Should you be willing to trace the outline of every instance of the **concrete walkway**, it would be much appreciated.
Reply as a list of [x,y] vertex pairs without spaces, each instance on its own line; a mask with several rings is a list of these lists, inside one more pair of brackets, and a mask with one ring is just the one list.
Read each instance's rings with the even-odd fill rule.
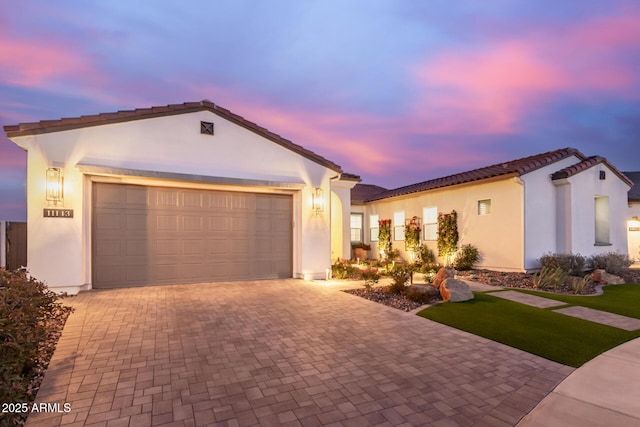
[[189,426],[212,425],[344,426],[457,425],[514,426],[574,370],[561,364],[342,292],[331,286],[294,280],[250,282],[150,287],[86,292],[66,300],[76,308],[67,323],[35,402],[70,406],[69,413],[47,412],[31,413],[27,426]]
[[615,348],[592,360],[575,371],[565,380],[530,413],[517,425],[524,427],[547,427],[551,426],[580,427],[600,426],[635,427],[640,425],[640,339],[636,339]]

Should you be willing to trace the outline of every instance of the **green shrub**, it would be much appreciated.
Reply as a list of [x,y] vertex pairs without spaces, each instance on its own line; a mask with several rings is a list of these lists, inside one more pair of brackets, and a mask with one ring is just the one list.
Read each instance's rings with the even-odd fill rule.
[[389,292],[399,294],[405,291],[407,283],[410,282],[412,275],[413,271],[411,267],[404,265],[396,265],[390,270],[389,274],[393,281],[389,288]]
[[[1,356],[0,371],[0,402],[11,402],[18,403],[31,402],[35,397],[35,391],[30,388],[31,382],[46,368],[55,348],[50,343],[56,340],[71,309],[59,303],[60,296],[47,289],[43,283],[28,277],[25,271],[10,272],[0,268],[0,352]],[[21,416],[11,416],[10,423],[19,424]]]
[[418,248],[418,258],[416,264],[422,266],[428,264],[432,264],[436,263],[436,257],[434,252],[425,245],[421,244]]
[[617,252],[607,252],[609,253],[594,255],[588,258],[588,263],[591,269],[602,269],[611,274],[618,275],[624,272],[632,263],[628,255]]
[[376,268],[369,267],[361,273],[365,288],[367,291],[371,291],[372,287],[376,285],[380,278],[380,274]]
[[424,304],[429,303],[429,295],[425,293],[419,291],[413,288],[410,288],[406,289],[405,294],[406,298],[414,302],[422,303]]
[[571,277],[570,279],[571,287],[575,294],[581,294],[593,285],[590,273],[581,278],[579,277]]
[[561,253],[547,253],[540,258],[539,261],[542,268],[548,267],[553,269],[560,268],[569,275],[578,276],[582,276],[585,269],[585,258],[579,254]]
[[542,268],[540,272],[536,273],[533,277],[533,287],[539,289],[555,289],[560,286],[564,285],[570,275],[560,267],[552,267],[548,266]]
[[338,279],[348,279],[359,280],[361,277],[361,270],[355,267],[347,262],[338,260],[332,266],[332,277]]
[[461,247],[457,253],[453,263],[453,267],[457,270],[470,270],[479,262],[480,258],[480,254],[478,248],[470,244],[466,244]]

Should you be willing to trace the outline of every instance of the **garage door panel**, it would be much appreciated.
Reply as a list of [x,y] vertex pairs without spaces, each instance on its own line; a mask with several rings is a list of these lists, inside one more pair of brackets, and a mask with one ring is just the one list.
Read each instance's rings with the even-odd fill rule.
[[207,227],[205,231],[213,232],[217,232],[230,231],[230,222],[228,217],[224,216],[210,216],[206,218],[207,222]]
[[148,252],[147,239],[127,239],[125,242],[126,252],[125,252],[127,256],[147,256]]
[[229,196],[225,193],[212,192],[207,194],[205,199],[208,203],[205,204],[206,207],[213,209],[220,209],[225,210],[229,208],[229,204],[228,202]]
[[148,190],[146,187],[132,186],[127,186],[121,189],[121,191],[124,191],[124,202],[127,207],[147,208],[148,204]]
[[150,284],[185,283],[288,277],[292,277],[292,197],[285,195],[240,193],[187,189],[168,189],[119,184],[94,183],[92,247],[93,284],[95,288],[133,286]]

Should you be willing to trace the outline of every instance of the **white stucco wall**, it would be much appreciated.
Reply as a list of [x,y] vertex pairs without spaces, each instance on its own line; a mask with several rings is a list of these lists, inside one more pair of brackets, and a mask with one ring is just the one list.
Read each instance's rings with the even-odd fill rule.
[[[90,286],[91,278],[90,233],[91,179],[79,171],[76,164],[84,164],[141,170],[267,181],[298,183],[304,185],[302,189],[290,190],[294,197],[294,276],[308,279],[324,278],[326,268],[330,268],[330,209],[326,208],[320,214],[312,210],[312,192],[315,187],[322,187],[327,205],[331,189],[330,180],[338,174],[323,166],[208,111],[196,112],[37,135],[11,138],[19,145],[28,150],[28,268],[33,276],[48,283],[50,287],[73,292]],[[52,166],[63,167],[65,180],[64,209],[74,209],[74,219],[43,218],[42,209],[48,206],[45,200],[45,169]],[[121,177],[119,182],[141,182],[147,185],[167,185],[167,181],[161,180]],[[200,135],[200,121],[214,122],[215,136]],[[234,189],[234,186],[194,183],[197,187]],[[255,189],[259,191],[275,191],[268,184]],[[192,183],[172,183],[168,184],[188,186]],[[252,187],[237,187],[246,191]]]
[[[482,268],[510,271],[522,271],[523,267],[523,214],[522,187],[518,178],[511,176],[493,180],[449,187],[396,198],[367,203],[364,208],[365,214],[365,240],[369,243],[369,215],[378,214],[380,219],[392,219],[395,211],[405,210],[405,220],[414,216],[423,217],[423,207],[436,206],[439,213],[449,213],[455,209],[458,215],[459,246],[466,244],[473,244],[479,249],[482,259],[477,267]],[[482,216],[478,215],[478,200],[491,199],[492,214]],[[400,250],[403,258],[407,259],[403,241],[393,241],[393,248]],[[437,254],[437,241],[422,241],[431,249]],[[377,256],[377,244],[372,243],[372,256]]]
[[538,259],[546,253],[558,251],[557,242],[557,190],[549,175],[581,161],[577,156],[571,156],[567,158],[521,176],[524,190],[524,268],[527,270],[539,268]]
[[[630,187],[603,163],[567,178],[571,185],[572,230],[571,232],[572,242],[571,246],[572,252],[588,256],[600,253],[613,252],[628,253],[627,234],[628,208],[627,193]],[[595,224],[595,197],[605,196],[609,198],[609,245],[596,245]],[[607,179],[599,180],[599,171],[605,171]]]

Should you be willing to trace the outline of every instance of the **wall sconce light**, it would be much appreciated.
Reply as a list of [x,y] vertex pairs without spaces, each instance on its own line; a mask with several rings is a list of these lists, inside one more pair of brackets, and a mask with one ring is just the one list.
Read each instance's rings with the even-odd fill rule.
[[629,222],[629,226],[628,230],[631,231],[640,231],[640,218],[637,217],[639,216],[633,216]]
[[62,173],[62,169],[53,167],[51,168],[47,168],[46,173],[46,200],[53,203],[55,205],[62,202],[64,197],[64,178]]
[[312,202],[313,208],[313,210],[317,213],[322,212],[324,209],[324,199],[323,190],[318,187],[313,190]]

